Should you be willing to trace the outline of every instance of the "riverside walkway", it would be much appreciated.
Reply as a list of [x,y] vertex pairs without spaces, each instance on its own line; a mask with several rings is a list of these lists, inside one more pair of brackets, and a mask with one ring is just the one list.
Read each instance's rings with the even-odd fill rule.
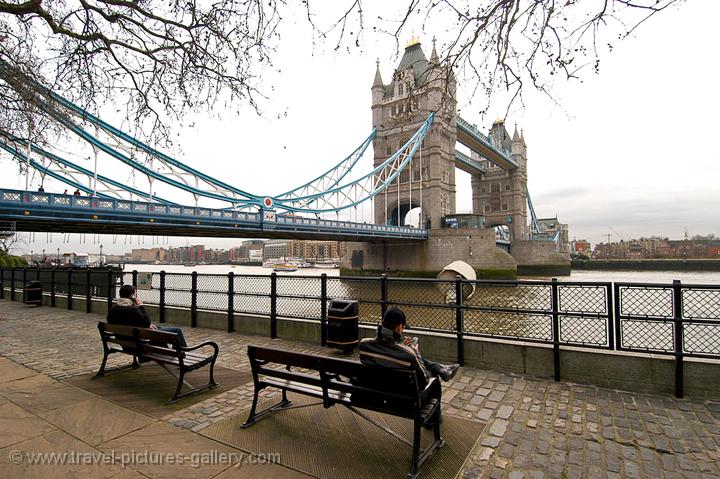
[[[220,478],[243,477],[353,477],[351,471],[331,476],[306,474],[308,469],[278,459],[279,464],[263,463],[262,458],[214,439],[209,432],[218,424],[244,414],[252,399],[252,381],[224,388],[208,398],[181,409],[168,409],[166,414],[146,414],[124,402],[77,387],[77,378],[96,372],[103,354],[96,324],[103,316],[50,308],[29,308],[17,302],[0,301],[0,477],[191,477]],[[619,391],[464,367],[452,381],[444,385],[442,414],[485,426],[457,469],[442,477],[485,478],[659,478],[693,478],[720,477],[720,403]],[[334,353],[312,344],[236,334],[215,330],[183,327],[189,344],[210,340],[220,345],[219,367],[248,375],[246,345],[257,344],[310,352]],[[211,459],[198,466],[196,460],[162,465],[136,457],[124,466],[102,459],[138,451],[181,454],[206,453]],[[96,455],[92,464],[37,465],[13,456],[19,453],[48,452],[64,453],[71,450]],[[242,462],[242,468],[221,459],[229,457]],[[277,393],[265,392],[266,399]]]

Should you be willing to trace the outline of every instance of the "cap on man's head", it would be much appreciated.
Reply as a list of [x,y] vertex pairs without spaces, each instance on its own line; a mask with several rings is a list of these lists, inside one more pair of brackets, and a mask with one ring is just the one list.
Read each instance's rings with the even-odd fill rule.
[[383,317],[383,326],[393,330],[399,325],[406,326],[407,322],[405,314],[403,311],[396,307],[392,307],[387,309]]

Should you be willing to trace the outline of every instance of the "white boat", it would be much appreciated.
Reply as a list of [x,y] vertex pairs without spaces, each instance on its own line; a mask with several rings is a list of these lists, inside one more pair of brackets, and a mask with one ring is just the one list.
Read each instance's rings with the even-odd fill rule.
[[276,272],[293,272],[298,270],[298,269],[295,265],[288,263],[278,263],[273,266],[273,271]]

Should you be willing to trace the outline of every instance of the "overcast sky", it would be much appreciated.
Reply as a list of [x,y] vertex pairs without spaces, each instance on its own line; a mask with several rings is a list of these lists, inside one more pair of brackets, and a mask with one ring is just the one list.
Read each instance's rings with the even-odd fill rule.
[[[506,121],[510,132],[516,122],[524,131],[529,155],[529,190],[539,217],[554,217],[569,225],[571,238],[602,242],[610,232],[612,241],[656,235],[680,238],[685,234],[720,234],[720,156],[716,142],[720,101],[717,84],[720,73],[718,57],[720,2],[694,1],[650,20],[603,58],[599,76],[587,71],[582,82],[560,83],[554,88],[561,106],[536,93],[526,91],[525,104],[512,109]],[[387,84],[398,61],[391,41],[366,35],[363,49],[334,54],[331,49],[312,49],[307,25],[300,19],[286,18],[275,64],[283,73],[268,76],[268,100],[263,103],[264,115],[260,117],[247,108],[238,116],[219,111],[186,119],[186,126],[177,132],[179,149],[172,152],[181,161],[260,196],[278,194],[306,181],[337,163],[361,143],[371,130],[370,91],[378,57],[383,78]],[[83,242],[74,234],[66,245],[61,235],[36,234],[24,249],[95,252],[101,243],[108,254],[130,250],[130,238],[86,235]],[[504,116],[506,106],[500,94],[487,118],[480,118],[477,103],[467,97],[469,85],[459,85],[460,114],[486,131],[497,116]],[[230,247],[240,240],[182,238],[158,239],[133,237],[133,247],[161,245],[205,244],[210,247]],[[470,176],[457,172],[457,212],[471,211]],[[109,158],[101,158],[100,172],[147,189]],[[92,168],[87,149],[71,143],[63,148],[70,158]],[[0,186],[23,189],[25,179],[2,174]],[[423,31],[415,30],[429,57],[433,31]],[[8,157],[1,157],[0,168],[15,171]],[[370,150],[363,161],[369,170],[373,158]],[[45,189],[59,191],[65,187],[49,184]]]

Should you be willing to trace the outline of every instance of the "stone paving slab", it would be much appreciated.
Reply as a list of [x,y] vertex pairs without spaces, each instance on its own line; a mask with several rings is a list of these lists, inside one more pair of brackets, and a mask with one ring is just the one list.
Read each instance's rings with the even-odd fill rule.
[[[626,477],[649,478],[666,477],[671,478],[720,477],[720,403],[621,391],[484,370],[462,368],[455,379],[444,386],[443,413],[489,423],[460,476],[466,478],[551,478],[560,477],[617,478]],[[0,300],[0,354],[35,371],[59,379],[94,371],[99,365],[102,355],[96,324],[103,317],[82,312],[45,308],[27,308],[17,303]],[[253,344],[311,352],[336,353],[312,344],[227,333],[223,331],[184,327],[189,344],[209,340],[217,342],[220,348],[219,365],[247,371],[246,346]],[[246,409],[252,397],[252,384],[246,384],[185,409],[162,417],[163,421],[183,429],[197,431]],[[271,397],[277,393],[266,391],[263,397]],[[0,396],[5,385],[0,380]]]

